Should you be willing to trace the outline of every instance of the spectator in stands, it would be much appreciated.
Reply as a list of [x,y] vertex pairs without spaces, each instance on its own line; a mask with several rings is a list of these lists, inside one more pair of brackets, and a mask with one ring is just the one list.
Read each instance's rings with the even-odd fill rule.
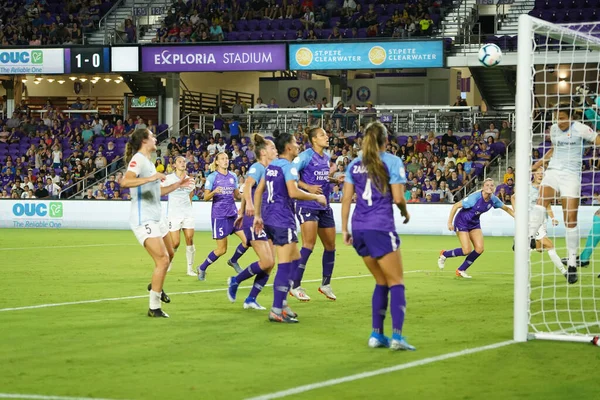
[[13,113],[11,118],[7,120],[6,125],[7,128],[16,128],[20,126],[21,122],[21,120],[17,112],[13,112]]
[[479,147],[479,149],[476,153],[478,163],[482,163],[486,168],[488,166],[491,159],[491,154],[485,142],[482,142]]
[[240,96],[236,96],[236,99],[234,104],[232,107],[232,114],[234,114],[234,116],[238,116],[245,113],[244,106],[243,106],[239,97]]
[[137,39],[137,35],[135,27],[131,19],[129,18],[125,20],[124,31],[126,36],[126,40],[124,40],[128,43],[135,43]]
[[221,41],[225,38],[224,37],[223,31],[221,26],[213,20],[210,27],[209,32],[212,40],[215,41]]
[[447,203],[454,203],[454,196],[451,191],[447,186],[447,185],[446,181],[442,181],[439,185],[439,189],[438,189],[441,193],[440,198],[440,202]]
[[94,108],[94,106],[92,104],[90,99],[89,98],[85,100],[85,104],[82,106],[82,110],[93,110]]
[[458,138],[454,136],[453,131],[452,129],[448,129],[446,135],[445,133],[442,137],[441,144],[443,145],[447,145],[458,144]]
[[181,147],[174,136],[170,138],[170,142],[167,146],[167,150],[168,149],[170,155],[173,155],[174,151],[182,152],[181,151]]
[[335,184],[337,185],[333,185],[333,188],[331,194],[330,192],[329,201],[331,203],[340,203],[343,194],[341,190],[340,189],[339,185]]
[[502,127],[500,130],[499,136],[499,140],[505,144],[506,145],[510,144],[510,143],[512,139],[512,130],[508,122],[506,120],[502,122]]
[[214,138],[220,137],[221,136],[224,129],[225,124],[225,120],[223,119],[221,115],[217,115],[214,120],[213,123],[213,129],[212,134]]
[[277,103],[275,98],[271,98],[270,105],[269,103],[268,108],[272,109],[275,108],[279,108],[279,105]]
[[483,139],[486,140],[487,140],[488,137],[492,137],[496,142],[499,138],[499,132],[497,128],[496,130],[494,123],[490,123],[489,127],[483,134]]
[[463,165],[461,164],[457,164],[457,171],[453,171],[450,176],[450,177],[447,181],[446,179],[446,184],[448,188],[455,198],[456,198],[457,193],[461,190],[463,186],[458,174],[458,165]]
[[220,137],[217,142],[216,146],[217,150],[217,153],[225,152],[227,149],[227,144],[222,137]]
[[147,124],[146,126],[144,119],[138,116],[137,121],[137,122],[134,129],[145,129],[147,128]]
[[460,95],[458,96],[457,97],[455,103],[454,102],[453,106],[467,106],[467,104],[466,99],[463,99]]
[[46,189],[48,192],[50,198],[58,198],[61,189],[60,186],[56,185],[49,176],[46,180]]
[[[242,136],[244,135],[244,133],[240,123],[237,119],[238,118],[233,118],[229,120],[229,126],[228,124],[231,139],[235,138],[238,139]],[[222,138],[218,139],[222,141]]]
[[432,33],[433,28],[434,24],[429,14],[425,14],[420,20],[419,22],[420,30],[422,36],[430,36]]
[[89,188],[89,190],[88,188],[86,194],[83,198],[83,200],[96,200],[96,199],[93,194],[93,189]]
[[511,204],[511,196],[507,194],[506,189],[506,187],[502,185],[499,185],[496,190],[495,194],[500,200],[506,204]]

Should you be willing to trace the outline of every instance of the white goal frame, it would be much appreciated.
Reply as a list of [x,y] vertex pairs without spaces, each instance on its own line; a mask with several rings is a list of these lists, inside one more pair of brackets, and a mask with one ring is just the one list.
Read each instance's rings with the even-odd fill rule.
[[[532,45],[536,32],[551,37],[553,32],[557,34],[568,32],[573,43],[589,43],[586,39],[586,34],[573,31],[561,26],[526,15],[519,16],[517,72],[516,113],[516,181],[515,190],[519,193],[528,193],[530,182],[530,174],[522,172],[531,170],[533,122],[534,93],[532,91],[533,84],[534,60]],[[517,342],[524,342],[530,339],[538,339],[590,343],[594,339],[594,335],[574,335],[563,333],[552,333],[530,332],[529,322],[530,302],[530,254],[528,232],[529,210],[529,201],[528,196],[516,196],[515,232],[514,275],[514,304],[513,339]],[[549,32],[540,32],[536,30],[541,27],[547,27]]]

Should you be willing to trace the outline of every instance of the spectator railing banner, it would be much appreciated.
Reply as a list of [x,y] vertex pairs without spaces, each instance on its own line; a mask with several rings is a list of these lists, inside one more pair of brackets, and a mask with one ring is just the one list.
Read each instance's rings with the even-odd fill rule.
[[443,40],[432,40],[428,41],[409,41],[375,42],[366,41],[352,43],[342,42],[309,44],[311,43],[289,44],[289,62],[291,70],[333,70],[348,69],[352,70],[365,69],[412,68],[435,68],[444,66],[444,51]]
[[193,46],[148,46],[142,47],[142,72],[213,72],[236,71],[275,71],[287,69],[286,56],[286,44],[232,45],[224,45]]
[[[70,201],[52,200],[0,200],[0,227],[5,228],[100,229],[115,229],[128,230],[131,201],[120,201],[102,200],[90,201],[74,200]],[[454,235],[447,228],[447,220],[452,204],[408,204],[408,210],[411,215],[410,224],[404,225],[398,210],[394,208],[397,233],[401,235],[413,234],[434,235]],[[514,236],[514,219],[501,210],[492,210],[481,216],[481,224],[485,235],[494,236]],[[196,231],[211,231],[211,202],[194,202],[193,205]],[[583,231],[587,231],[591,226],[596,207],[580,207],[579,223]],[[341,233],[341,203],[331,204],[336,221],[336,230]],[[557,227],[548,226],[549,235],[564,236],[564,224],[561,220]],[[555,215],[560,219],[562,215],[559,208],[555,207]],[[164,216],[166,212],[166,202],[162,202]],[[136,240],[132,237],[132,243]]]
[[36,49],[16,48],[5,48],[0,50],[0,74],[63,74],[65,70],[64,67],[64,49],[54,48],[49,49],[43,48]]

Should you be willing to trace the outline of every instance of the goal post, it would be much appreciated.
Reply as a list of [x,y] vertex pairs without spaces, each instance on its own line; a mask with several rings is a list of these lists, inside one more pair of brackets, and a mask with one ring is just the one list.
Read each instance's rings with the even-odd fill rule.
[[[600,104],[597,98],[574,92],[578,86],[597,93],[600,89],[600,22],[558,25],[522,14],[519,18],[518,41],[516,106],[516,193],[528,194],[530,190],[533,158],[533,152],[544,141],[545,129],[553,123],[552,115],[557,103],[568,101],[575,112],[574,120],[593,125],[594,130],[600,129],[600,106],[596,110],[599,118],[590,121],[586,111]],[[531,253],[529,247],[529,226],[530,195],[517,195],[516,200],[514,274],[514,304],[513,339],[518,342],[534,339],[597,343],[600,330],[600,262],[596,268],[592,257],[588,268],[578,268],[579,281],[570,286],[546,254],[539,255]],[[556,216],[562,226],[555,229],[548,225],[548,237],[554,244],[560,258],[567,257],[564,236],[565,229],[561,211],[556,210]],[[583,217],[579,206],[579,238],[586,239],[593,215],[587,211]],[[600,178],[600,169],[595,173],[593,164],[587,176],[594,176],[589,184],[583,179],[582,198],[594,190],[595,174]],[[600,179],[598,181],[597,192],[600,192]],[[591,219],[583,224],[582,218]],[[592,148],[592,154],[600,155]],[[581,111],[578,103],[582,98]]]

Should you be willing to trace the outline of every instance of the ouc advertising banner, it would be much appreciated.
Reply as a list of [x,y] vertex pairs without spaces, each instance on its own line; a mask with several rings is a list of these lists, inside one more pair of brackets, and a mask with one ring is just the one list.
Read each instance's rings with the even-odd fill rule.
[[64,49],[0,49],[0,74],[60,74],[64,73]]
[[312,44],[308,43],[290,44],[289,49],[290,70],[341,70],[416,68],[438,68],[444,66],[443,40],[433,40],[431,41],[411,41],[373,42],[367,41],[352,43],[334,43]]
[[286,44],[258,44],[256,45],[227,45],[205,46],[148,46],[142,47],[142,72],[213,72],[236,71],[267,71],[286,70]]

